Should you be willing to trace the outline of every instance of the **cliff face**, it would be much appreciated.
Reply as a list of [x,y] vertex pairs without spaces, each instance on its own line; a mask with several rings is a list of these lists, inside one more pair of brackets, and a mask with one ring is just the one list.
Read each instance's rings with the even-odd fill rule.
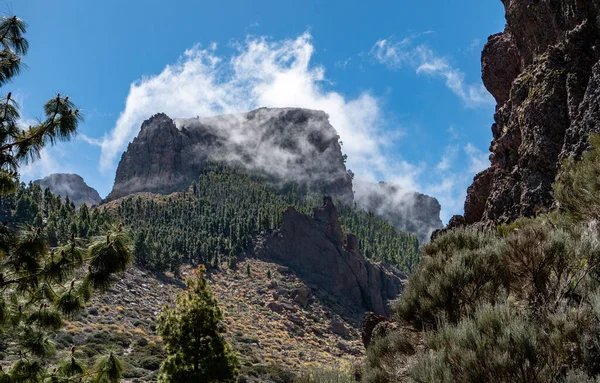
[[77,207],[83,204],[87,204],[89,206],[98,205],[102,200],[97,191],[86,184],[81,176],[74,174],[52,174],[43,179],[34,181],[32,182],[39,184],[44,189],[49,188],[51,192],[64,198],[68,196],[70,200],[74,202]]
[[492,128],[493,138],[490,148],[491,167],[476,176],[468,191],[465,206],[464,224],[481,222],[505,222],[524,216],[530,216],[547,211],[552,205],[551,185],[560,171],[560,160],[572,155],[579,156],[586,149],[589,134],[600,130],[600,5],[598,1],[576,0],[503,0],[507,23],[504,32],[491,36],[482,53],[482,77],[485,85],[498,102]]
[[352,182],[346,170],[337,133],[328,121],[328,117],[324,112],[302,109],[289,108],[275,109],[261,108],[245,114],[220,116],[209,118],[172,119],[164,114],[158,114],[143,123],[139,134],[128,147],[119,163],[113,188],[106,200],[112,200],[135,192],[146,191],[166,193],[185,189],[201,173],[204,161],[209,158],[243,166],[249,170],[268,175],[273,182],[278,183],[293,181],[316,191],[329,193],[346,202],[353,201]]
[[420,243],[427,243],[433,231],[444,227],[440,217],[441,206],[435,198],[416,192],[405,190],[393,184],[381,182],[377,184],[373,183],[355,182],[355,198],[358,205],[368,211],[372,211],[379,217],[391,223],[397,230],[417,235]]
[[370,311],[383,315],[389,315],[388,301],[397,297],[401,291],[408,276],[391,266],[373,263],[359,253],[356,236],[350,234],[344,240],[338,218],[337,211],[330,198],[326,197],[323,206],[315,210],[312,218],[300,213],[290,207],[284,214],[283,224],[280,230],[268,236],[255,250],[257,256],[288,266],[300,277],[333,295],[339,304],[358,314]]

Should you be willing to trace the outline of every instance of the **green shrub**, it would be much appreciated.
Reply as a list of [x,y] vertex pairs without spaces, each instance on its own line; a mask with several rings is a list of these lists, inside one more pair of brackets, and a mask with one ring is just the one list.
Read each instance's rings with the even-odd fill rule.
[[415,354],[416,350],[408,340],[405,333],[401,330],[397,330],[384,337],[374,339],[367,350],[366,372],[363,381],[371,383],[401,381],[407,369],[406,367],[409,356]]
[[456,327],[449,324],[430,334],[427,344],[431,352],[421,358],[411,372],[411,377],[417,382],[529,382],[545,382],[550,381],[544,361],[538,358],[538,347],[536,327],[506,305],[496,306],[489,305],[477,310],[473,319],[462,320]]
[[441,317],[455,324],[462,316],[471,314],[476,306],[483,301],[494,302],[505,299],[510,277],[502,256],[503,244],[499,237],[489,232],[470,229],[458,229],[445,234],[423,248],[422,260],[415,273],[411,276],[408,286],[394,305],[395,314],[398,319],[407,321],[419,328],[435,327]]
[[600,180],[600,135],[591,135],[590,140],[591,150],[583,154],[581,161],[576,161],[575,158],[571,157],[564,161],[561,167],[561,172],[556,182],[553,186],[554,196],[561,212],[570,216],[577,220],[581,221],[589,219],[596,219],[600,218]]
[[314,368],[315,369],[304,370],[298,375],[294,381],[294,383],[354,383],[357,381],[353,375],[349,371],[341,369],[336,369]]

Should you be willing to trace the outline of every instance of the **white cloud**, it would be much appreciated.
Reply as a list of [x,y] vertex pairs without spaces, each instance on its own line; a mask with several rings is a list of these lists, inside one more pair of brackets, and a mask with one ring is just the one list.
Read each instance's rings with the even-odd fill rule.
[[99,139],[93,138],[90,137],[84,134],[78,134],[77,139],[78,139],[87,143],[94,146],[102,147],[103,141]]
[[39,179],[47,176],[50,174],[60,172],[63,167],[56,159],[62,157],[62,152],[56,147],[49,147],[41,150],[40,153],[40,158],[27,164],[20,166],[19,171],[20,178],[25,181]]
[[[326,111],[344,144],[342,149],[348,156],[348,166],[356,175],[357,180],[373,182],[384,180],[408,189],[423,192],[437,197],[442,205],[442,218],[446,221],[452,213],[462,213],[465,190],[474,175],[459,171],[455,162],[460,146],[453,146],[444,153],[439,163],[431,165],[410,163],[394,157],[394,142],[407,133],[400,127],[390,129],[380,105],[379,99],[369,92],[363,92],[353,99],[325,87],[329,86],[324,67],[311,63],[314,50],[311,34],[305,33],[294,39],[272,41],[262,37],[253,37],[235,45],[234,53],[230,55],[220,54],[215,43],[204,49],[197,45],[187,50],[177,62],[166,66],[159,74],[144,77],[131,84],[125,107],[112,130],[99,140],[82,135],[78,137],[87,143],[101,146],[100,170],[113,171],[117,158],[139,131],[142,122],[157,112],[164,112],[172,118],[216,115],[226,113],[241,113],[260,107],[301,107]],[[436,76],[444,76],[449,87],[456,93],[473,103],[477,101],[477,97],[464,82],[464,76],[449,65],[445,59],[435,57],[425,46],[410,50],[411,38],[396,44],[382,39],[371,52],[380,61],[394,67],[408,65],[419,73]],[[483,154],[470,145],[462,149],[470,156],[469,171],[480,167]],[[434,168],[440,182],[422,182],[428,168]]]
[[270,41],[265,38],[248,38],[245,42],[237,44],[235,53],[230,56],[217,55],[215,44],[205,50],[197,46],[187,50],[177,63],[167,66],[157,75],[145,77],[131,84],[125,108],[119,117],[115,126],[101,141],[102,149],[100,167],[103,171],[114,169],[116,158],[136,135],[142,122],[156,112],[163,112],[173,117],[211,116],[216,114],[246,112],[258,107],[300,107],[323,110],[329,114],[331,123],[342,137],[345,152],[349,155],[349,166],[358,174],[363,170],[383,170],[388,167],[378,145],[381,133],[379,129],[382,115],[377,99],[366,91],[350,100],[339,93],[323,89],[326,81],[324,68],[310,63],[314,50],[310,34],[305,33],[294,39],[279,41]]
[[471,143],[466,143],[468,144],[464,147],[464,151],[468,157],[469,163],[468,171],[473,174],[476,174],[484,170],[490,166],[489,153],[485,153],[478,149]]
[[482,44],[480,39],[474,39],[471,43],[468,50],[470,52],[474,52],[477,50],[481,50]]
[[439,163],[437,164],[436,169],[440,171],[444,171],[449,169],[451,167],[454,160],[458,152],[458,146],[448,146],[445,150]]
[[460,70],[452,66],[445,57],[438,56],[428,46],[423,44],[415,46],[414,40],[417,35],[414,35],[397,42],[392,39],[383,39],[376,42],[369,53],[379,62],[393,69],[398,69],[408,66],[416,71],[417,74],[423,74],[444,79],[447,87],[463,101],[466,107],[471,108],[494,105],[494,99],[485,88],[482,84],[468,84],[465,79],[465,74]]

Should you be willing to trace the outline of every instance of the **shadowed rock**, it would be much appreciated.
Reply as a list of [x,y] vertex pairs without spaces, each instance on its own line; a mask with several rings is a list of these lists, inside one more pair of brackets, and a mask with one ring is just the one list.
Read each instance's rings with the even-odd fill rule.
[[[372,311],[382,315],[390,315],[389,300],[397,298],[408,276],[390,265],[371,262],[356,251],[355,244],[351,243],[344,248],[336,209],[330,198],[326,197],[323,206],[315,210],[313,218],[303,214],[290,207],[285,212],[281,229],[268,236],[255,250],[256,255],[285,265],[291,269],[300,277],[308,282],[318,286],[333,296],[339,304],[356,314],[362,315],[365,311]],[[346,251],[349,247],[353,251]]]

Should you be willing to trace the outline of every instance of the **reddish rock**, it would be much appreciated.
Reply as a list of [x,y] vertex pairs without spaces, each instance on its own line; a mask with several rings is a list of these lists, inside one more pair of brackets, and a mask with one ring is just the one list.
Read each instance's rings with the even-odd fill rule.
[[504,32],[490,37],[482,53],[482,76],[484,84],[498,102],[492,127],[493,139],[491,143],[490,169],[478,174],[468,192],[465,204],[465,220],[467,224],[481,223],[492,225],[546,212],[553,206],[552,185],[561,170],[561,160],[572,155],[577,157],[588,148],[588,136],[600,130],[600,3],[596,1],[567,0],[559,1],[537,1],[503,0],[506,11],[506,27]]

